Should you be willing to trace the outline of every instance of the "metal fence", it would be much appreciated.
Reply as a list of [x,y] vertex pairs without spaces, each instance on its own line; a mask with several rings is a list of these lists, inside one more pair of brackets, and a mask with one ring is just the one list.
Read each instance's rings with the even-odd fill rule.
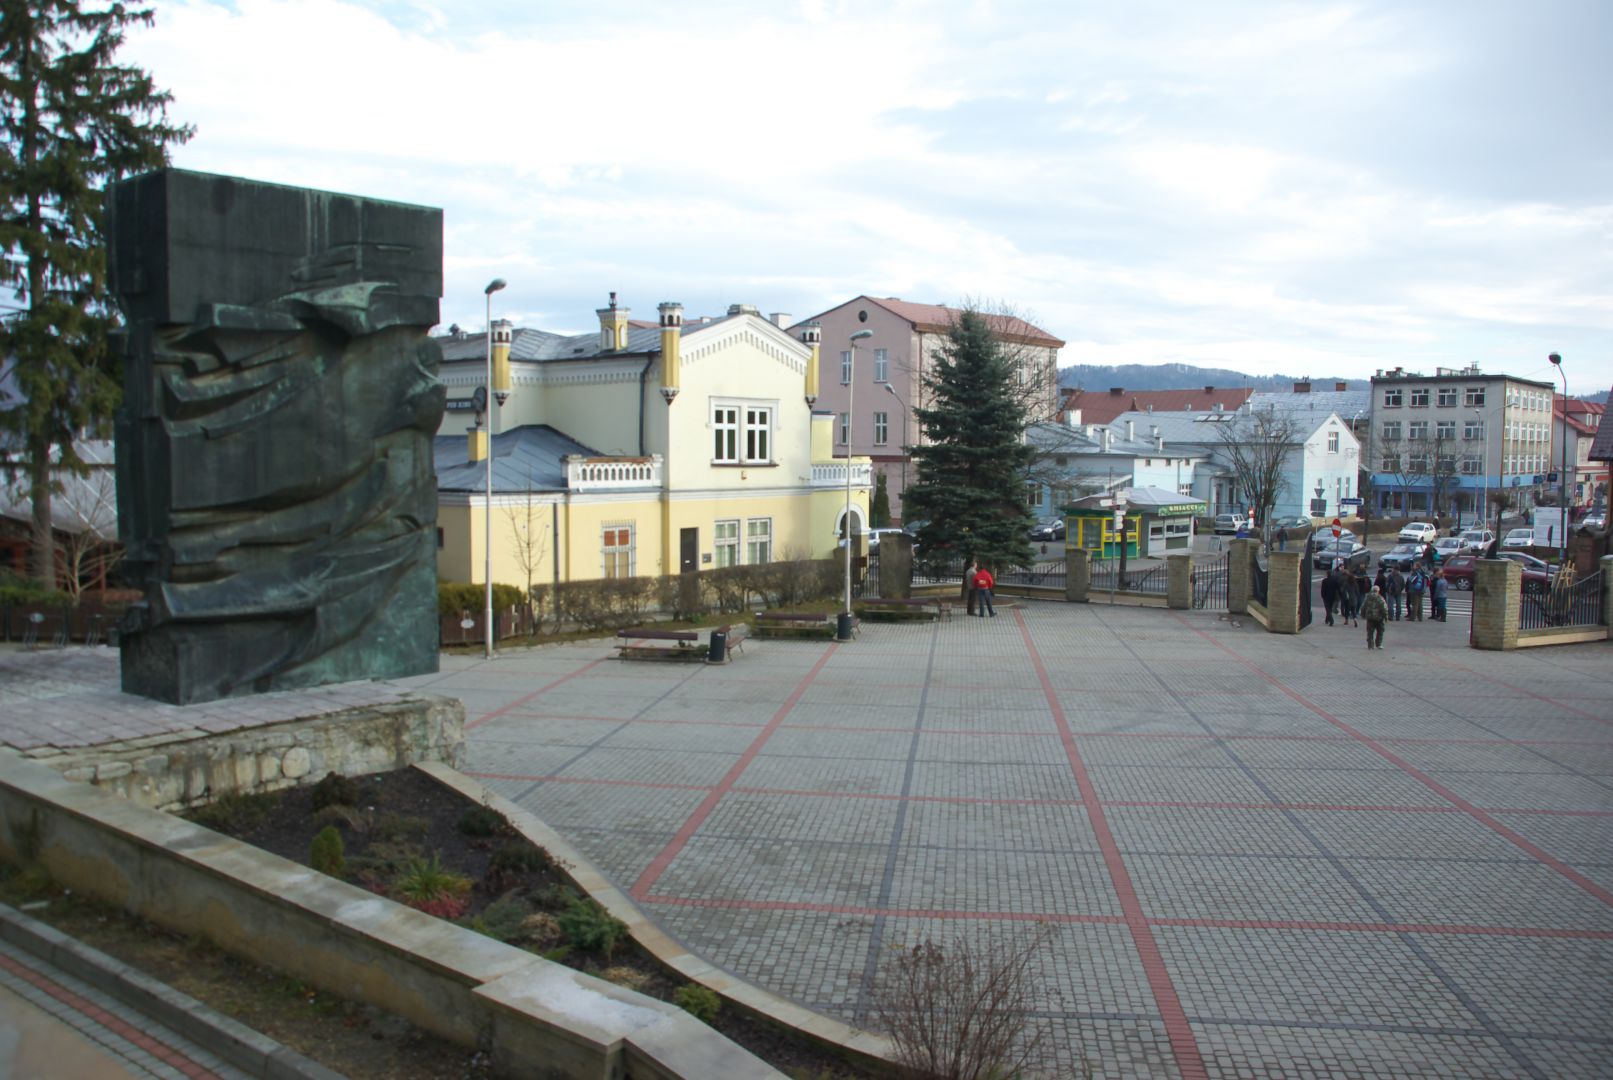
[[1224,552],[1201,560],[1197,556],[1193,559],[1192,582],[1193,608],[1198,609],[1221,610],[1227,609],[1229,589],[1228,553]]
[[1036,563],[1027,567],[1017,567],[1005,570],[997,576],[998,585],[1010,585],[1055,588],[1061,591],[1065,588],[1067,577],[1067,563],[1063,560],[1052,560]]
[[1151,564],[1129,564],[1122,575],[1119,559],[1095,560],[1091,564],[1092,571],[1089,589],[1089,595],[1105,592],[1118,591],[1126,593],[1165,596],[1168,592],[1168,566],[1163,562]]
[[1268,567],[1262,564],[1258,551],[1250,557],[1250,588],[1251,598],[1264,607],[1268,607],[1269,585],[1269,572]]
[[1539,591],[1524,590],[1520,600],[1519,628],[1523,630],[1553,627],[1593,627],[1603,624],[1603,576],[1599,571],[1577,580],[1571,580],[1570,575],[1560,573],[1553,578],[1549,588]]
[[876,547],[861,557],[854,556],[852,560],[852,596],[858,599],[880,596],[880,559],[879,552]]

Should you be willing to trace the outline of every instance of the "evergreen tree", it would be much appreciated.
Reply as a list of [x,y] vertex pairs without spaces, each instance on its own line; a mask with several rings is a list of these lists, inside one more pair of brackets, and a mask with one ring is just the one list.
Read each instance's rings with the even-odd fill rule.
[[958,559],[974,556],[995,569],[1028,564],[1033,557],[1026,534],[1030,521],[1025,500],[1026,473],[1035,453],[1022,439],[1026,421],[1013,364],[979,312],[965,309],[955,321],[926,381],[930,405],[912,410],[926,437],[911,450],[918,474],[904,496],[904,516],[928,520],[919,535],[922,551],[934,558]]
[[73,442],[81,430],[104,436],[120,394],[118,359],[107,343],[113,315],[106,291],[105,252],[101,231],[104,186],[110,181],[164,164],[167,144],[188,140],[192,130],[166,123],[167,93],[157,90],[144,70],[115,62],[127,27],[152,23],[151,9],[128,9],[118,2],[95,7],[78,0],[0,0],[0,272],[19,304],[0,321],[0,362],[7,363],[21,400],[0,405],[0,429],[11,433],[21,455],[6,459],[7,469],[26,473],[33,510],[30,574],[43,585],[55,586],[57,574],[52,532],[53,466],[84,472]]
[[875,528],[888,527],[890,522],[890,506],[885,473],[878,473],[876,480],[876,485],[870,512],[870,527]]

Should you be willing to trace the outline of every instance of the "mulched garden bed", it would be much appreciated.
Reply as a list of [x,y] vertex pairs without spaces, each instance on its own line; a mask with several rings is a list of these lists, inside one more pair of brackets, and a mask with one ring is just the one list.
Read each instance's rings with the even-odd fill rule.
[[501,816],[412,769],[355,778],[329,777],[317,784],[262,795],[225,797],[188,815],[212,829],[301,864],[333,871],[348,881],[617,984],[684,1007],[774,1067],[802,1080],[836,1080],[874,1075],[853,1068],[810,1041],[725,1006],[703,1016],[715,1003],[706,993],[672,976],[628,937],[622,924],[575,890],[562,867],[511,829]]

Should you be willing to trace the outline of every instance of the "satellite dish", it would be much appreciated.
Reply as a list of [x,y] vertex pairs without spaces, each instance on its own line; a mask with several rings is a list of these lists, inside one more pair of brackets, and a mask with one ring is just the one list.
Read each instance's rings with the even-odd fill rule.
[[476,411],[480,413],[487,411],[488,397],[486,386],[479,386],[475,388],[472,397],[473,403]]

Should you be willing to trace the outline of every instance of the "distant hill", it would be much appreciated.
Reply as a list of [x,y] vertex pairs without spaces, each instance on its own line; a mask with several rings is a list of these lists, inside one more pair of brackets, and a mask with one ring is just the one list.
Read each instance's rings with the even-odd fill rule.
[[[1129,391],[1183,389],[1207,386],[1234,387],[1251,387],[1258,391],[1291,391],[1295,381],[1305,381],[1303,377],[1282,375],[1256,376],[1228,369],[1208,368],[1176,363],[1157,365],[1076,365],[1059,369],[1059,387],[1099,390],[1121,387]],[[1335,382],[1345,381],[1351,390],[1370,389],[1370,381],[1314,377],[1309,380],[1316,389],[1333,389]]]
[[[1606,404],[1609,400],[1610,392],[1606,390],[1587,395],[1578,395],[1581,399],[1589,402]],[[1061,385],[1063,385],[1062,380],[1062,376],[1063,372],[1061,370]]]

